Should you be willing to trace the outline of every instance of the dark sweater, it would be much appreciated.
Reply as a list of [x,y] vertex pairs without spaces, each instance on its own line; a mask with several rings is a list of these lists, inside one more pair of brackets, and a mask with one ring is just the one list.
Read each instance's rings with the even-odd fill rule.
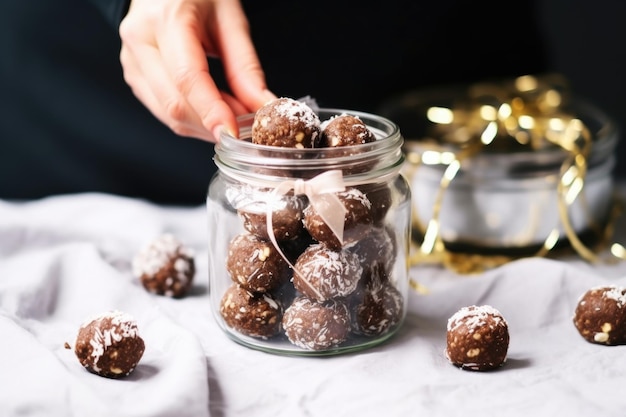
[[[1,0],[0,5],[0,94],[4,103],[0,115],[0,199],[31,199],[56,194],[96,191],[136,197],[167,204],[202,204],[214,168],[212,145],[204,141],[175,136],[143,107],[123,80],[119,57],[120,41],[117,29],[127,7],[127,0]],[[531,2],[516,2],[517,12],[504,21],[499,15],[502,4],[497,1],[476,2],[456,1],[427,2],[391,0],[374,4],[355,0],[325,0],[305,3],[288,0],[263,1],[251,0],[244,3],[270,89],[279,95],[294,97],[312,95],[321,106],[376,111],[383,100],[402,91],[435,84],[469,82],[488,78],[546,71],[544,53]],[[210,65],[218,81],[222,79],[217,62]]]

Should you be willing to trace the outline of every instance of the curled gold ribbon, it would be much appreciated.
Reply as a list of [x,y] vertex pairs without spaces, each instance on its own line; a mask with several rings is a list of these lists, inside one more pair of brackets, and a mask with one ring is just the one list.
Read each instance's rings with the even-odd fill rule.
[[[345,191],[345,185],[341,170],[330,170],[318,175],[311,179],[306,181],[301,179],[283,181],[271,191],[274,196],[283,196],[293,189],[295,195],[306,195],[309,200],[309,202],[340,242],[343,242],[343,235],[346,209],[340,199],[335,193]],[[268,203],[266,215],[266,225],[269,238],[272,243],[277,250],[290,267],[294,270],[294,273],[299,273],[294,266],[282,251],[277,241],[273,231],[272,210],[272,205]],[[304,277],[301,277],[318,297],[320,300],[324,298]]]
[[[426,110],[427,117],[437,128],[423,135],[426,145],[431,141],[430,136],[436,136],[436,151],[428,151],[440,158],[408,157],[412,164],[409,175],[413,177],[415,170],[425,163],[434,165],[435,161],[444,168],[433,206],[431,219],[425,224],[413,213],[413,227],[422,233],[422,241],[411,256],[411,265],[429,262],[442,264],[458,272],[476,272],[517,259],[517,255],[496,255],[448,251],[441,235],[440,213],[444,194],[461,169],[462,162],[481,152],[515,152],[519,150],[535,152],[540,156],[543,150],[560,149],[565,154],[556,181],[556,197],[559,221],[547,235],[542,245],[533,256],[545,256],[555,249],[559,240],[567,238],[568,244],[580,257],[589,262],[598,262],[604,257],[600,250],[612,236],[615,220],[622,210],[621,203],[613,197],[613,207],[604,225],[590,213],[585,190],[590,156],[595,139],[594,134],[584,122],[563,105],[563,92],[557,84],[551,84],[549,78],[543,81],[530,76],[515,78],[515,86],[491,84],[479,84],[472,87],[467,97],[469,110],[462,107],[433,107]],[[581,205],[588,229],[595,234],[598,241],[586,243],[575,229],[570,211],[576,202]],[[626,248],[614,242],[611,246],[611,255],[620,260],[626,260]]]

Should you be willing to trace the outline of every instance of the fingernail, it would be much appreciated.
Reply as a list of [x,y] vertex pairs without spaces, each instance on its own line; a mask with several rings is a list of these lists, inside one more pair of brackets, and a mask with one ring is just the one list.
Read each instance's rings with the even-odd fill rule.
[[215,138],[215,141],[218,142],[223,132],[225,132],[225,129],[223,125],[219,125],[215,127],[212,132]]
[[218,141],[219,141],[222,135],[231,136],[229,137],[237,138],[237,134],[231,131],[230,129],[223,125],[217,125],[213,130],[213,134],[217,142]]

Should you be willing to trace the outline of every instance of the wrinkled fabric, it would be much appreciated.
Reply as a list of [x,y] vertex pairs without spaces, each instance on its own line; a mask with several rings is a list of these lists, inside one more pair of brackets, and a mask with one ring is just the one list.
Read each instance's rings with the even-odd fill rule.
[[[183,208],[158,206],[143,201],[102,194],[77,194],[19,203],[0,200],[0,416],[339,416],[421,415],[438,416],[496,415],[503,416],[554,415],[584,416],[589,415],[622,416],[626,400],[617,390],[625,383],[626,346],[609,347],[587,343],[576,331],[571,318],[581,293],[594,286],[607,283],[626,285],[625,263],[591,265],[574,256],[560,259],[528,258],[477,275],[461,276],[437,267],[412,267],[410,277],[428,290],[426,294],[410,292],[407,319],[400,331],[386,344],[357,353],[325,358],[286,357],[255,351],[232,342],[219,328],[211,313],[209,298],[206,215],[204,207]],[[147,347],[141,362],[129,377],[117,380],[102,378],[83,369],[70,348],[84,318],[111,309],[120,309],[134,316]],[[506,364],[498,370],[486,373],[463,371],[449,364],[444,355],[447,319],[461,306],[489,304],[501,311],[509,326],[511,340]],[[131,273],[132,256],[144,245],[165,231],[173,234],[196,252],[197,272],[190,295],[178,300],[147,293]],[[616,240],[626,241],[624,222],[618,224]]]

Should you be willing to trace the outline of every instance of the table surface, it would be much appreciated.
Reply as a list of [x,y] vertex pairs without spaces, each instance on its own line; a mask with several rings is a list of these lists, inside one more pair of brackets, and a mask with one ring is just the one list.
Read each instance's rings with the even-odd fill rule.
[[[593,286],[610,283],[626,286],[626,262],[590,264],[573,255],[560,259],[526,258],[476,275],[461,275],[437,266],[411,268],[411,278],[428,290],[424,293],[410,292],[406,323],[387,343],[362,352],[331,357],[287,357],[255,351],[232,342],[217,326],[209,308],[206,243],[206,216],[204,207],[188,208],[161,207],[138,200],[100,194],[82,194],[25,202],[0,202],[0,416],[343,416],[415,415],[446,416],[587,415],[624,416],[626,397],[620,393],[626,382],[626,346],[609,347],[588,343],[578,334],[571,320],[580,295]],[[79,326],[85,318],[114,308],[134,315],[147,348],[139,365],[129,377],[117,381],[87,373],[64,343],[73,344]],[[487,304],[499,309],[508,322],[511,340],[506,365],[493,372],[467,372],[450,365],[443,354],[447,320],[459,307]],[[197,273],[193,290],[186,298],[176,300],[147,293],[131,275],[131,258],[145,243],[168,231],[196,251]],[[626,243],[626,223],[620,218],[614,239]]]

